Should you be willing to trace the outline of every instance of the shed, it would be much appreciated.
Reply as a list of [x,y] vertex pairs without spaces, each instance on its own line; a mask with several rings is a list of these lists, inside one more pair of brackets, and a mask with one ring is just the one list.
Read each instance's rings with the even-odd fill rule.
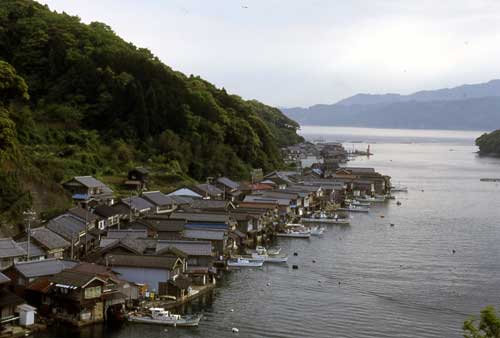
[[17,312],[19,312],[19,324],[23,326],[29,326],[34,324],[35,318],[36,308],[27,304],[22,304],[17,307]]

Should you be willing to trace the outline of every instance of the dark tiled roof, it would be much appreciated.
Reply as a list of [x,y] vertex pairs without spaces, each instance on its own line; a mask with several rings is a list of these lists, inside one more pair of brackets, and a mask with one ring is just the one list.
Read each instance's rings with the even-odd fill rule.
[[145,221],[147,221],[151,226],[153,228],[158,232],[178,232],[183,230],[186,222],[182,219],[173,219],[151,218],[146,218]]
[[102,217],[107,218],[115,216],[120,214],[119,213],[115,208],[105,205],[100,205],[95,208],[94,213]]
[[197,190],[202,193],[207,195],[212,196],[222,195],[223,193],[223,191],[215,186],[210,184],[204,183],[206,184],[199,184],[194,187]]
[[192,203],[193,199],[194,200],[196,199],[187,196],[169,195],[169,197],[173,199],[174,203],[177,205],[184,205]]
[[107,238],[110,239],[118,239],[127,238],[132,239],[143,238],[147,238],[147,230],[137,229],[130,229],[122,230],[112,229],[107,232]]
[[61,260],[57,259],[46,259],[37,261],[21,262],[15,264],[15,269],[25,277],[30,278],[37,277],[54,275],[66,269],[74,267],[78,263],[74,261]]
[[101,188],[106,186],[104,183],[91,176],[77,176],[73,178],[83,185],[89,188],[96,188],[101,187]]
[[106,256],[109,263],[112,266],[121,267],[119,266],[125,267],[154,268],[171,270],[175,267],[178,257],[174,256],[157,256],[135,255],[123,255],[114,254]]
[[[42,248],[37,245],[32,241],[30,241],[29,250],[30,258],[33,257],[45,256],[47,254]],[[28,254],[28,242],[26,241],[22,242],[18,242],[19,246],[22,247]]]
[[52,219],[51,219],[47,225],[47,228],[56,233],[64,238],[69,241],[73,238],[74,240],[78,240],[79,234],[86,230],[85,222],[79,218],[75,216],[68,214],[64,214]]
[[188,229],[183,232],[183,237],[186,238],[192,239],[213,240],[223,240],[225,237],[225,232],[223,229],[222,231],[218,230],[204,230],[192,229]]
[[175,202],[171,197],[164,194],[158,191],[154,191],[150,192],[146,192],[142,193],[142,197],[157,206],[164,206],[171,205],[175,204]]
[[200,241],[178,240],[159,240],[157,243],[157,252],[162,252],[165,248],[170,247],[174,247],[184,252],[189,256],[212,256],[212,246],[211,242],[207,241]]
[[69,247],[71,244],[62,237],[57,234],[49,229],[44,227],[39,227],[41,228],[36,228],[31,230],[31,237],[35,239],[40,245],[48,250],[50,250]]
[[26,255],[26,251],[17,243],[10,238],[0,238],[0,258],[12,258]]
[[76,287],[81,287],[89,283],[92,279],[96,278],[102,281],[102,279],[97,278],[95,275],[78,271],[69,270],[65,270],[49,278],[50,281],[55,284],[59,284],[71,286]]
[[91,274],[109,277],[111,277],[115,279],[117,278],[115,273],[109,268],[103,265],[101,265],[93,263],[81,262],[72,267],[71,270]]
[[150,171],[146,168],[142,167],[138,167],[134,168],[130,171],[136,171],[142,174],[148,174],[149,172]]
[[122,202],[128,206],[134,208],[132,209],[143,210],[151,209],[155,206],[145,199],[140,197],[135,196],[131,198],[130,197],[122,199]]
[[229,215],[225,214],[215,213],[197,213],[177,212],[173,212],[170,217],[172,219],[181,219],[185,220],[189,222],[193,221],[208,222],[222,222],[224,223],[229,222]]
[[226,177],[221,177],[217,179],[217,182],[231,189],[238,189],[240,186],[240,184]]
[[93,222],[99,219],[100,217],[87,210],[80,207],[75,207],[70,209],[69,209],[67,213],[77,217],[83,221],[89,223]]
[[230,207],[231,203],[232,202],[221,200],[208,200],[202,199],[200,200],[193,200],[193,201],[190,206],[194,209],[220,209],[225,210],[226,208]]

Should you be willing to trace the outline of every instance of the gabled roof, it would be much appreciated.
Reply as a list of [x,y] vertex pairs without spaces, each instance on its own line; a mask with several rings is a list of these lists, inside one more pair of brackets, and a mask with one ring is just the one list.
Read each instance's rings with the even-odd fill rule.
[[166,195],[169,196],[178,196],[187,197],[202,198],[203,196],[197,192],[192,189],[188,188],[180,188]]
[[85,222],[78,217],[74,216],[70,214],[64,214],[50,220],[47,225],[47,228],[61,236],[65,239],[71,241],[71,239],[78,240],[80,232],[85,232],[86,228]]
[[49,229],[44,227],[39,227],[41,228],[36,228],[31,230],[31,236],[35,241],[48,250],[60,249],[60,248],[64,249],[72,245],[62,237]]
[[135,209],[140,211],[144,210],[148,210],[153,209],[154,205],[145,199],[140,197],[134,196],[132,198],[128,197],[121,200],[121,202],[128,206],[130,208]]
[[182,219],[169,219],[150,217],[152,218],[149,218],[143,219],[150,224],[152,228],[156,230],[158,232],[179,232],[183,230],[186,222]]
[[175,202],[171,197],[164,194],[158,191],[152,191],[150,192],[144,192],[142,193],[142,197],[157,206],[166,206],[175,204]]
[[216,196],[224,194],[223,193],[223,191],[215,186],[207,183],[203,183],[205,184],[199,184],[194,186],[193,189],[198,192],[204,195],[212,196]]
[[80,219],[85,222],[86,221],[87,223],[91,223],[99,219],[101,217],[99,217],[88,210],[80,207],[75,207],[70,209],[66,212]]
[[219,177],[216,181],[227,188],[232,189],[238,189],[240,186],[240,184],[226,177]]
[[224,240],[225,236],[225,232],[223,229],[222,231],[218,230],[206,230],[190,229],[186,229],[183,233],[183,237],[186,238],[192,239],[213,240]]
[[113,267],[126,267],[149,268],[162,269],[173,270],[177,264],[177,263],[182,262],[178,257],[173,255],[169,256],[161,256],[139,255],[120,255],[115,254],[107,256],[108,263]]
[[188,196],[173,195],[169,194],[168,196],[173,199],[174,203],[177,205],[187,205],[191,203],[196,199]]
[[25,250],[17,243],[10,238],[0,238],[0,258],[13,258],[17,257],[24,256],[27,254]]
[[103,265],[92,263],[85,262],[81,262],[72,267],[71,270],[91,274],[107,277],[114,278],[112,279],[118,280],[116,273],[115,273],[109,268]]
[[78,263],[74,261],[54,259],[49,259],[33,261],[16,263],[14,267],[20,274],[27,278],[31,278],[38,277],[54,275],[66,269],[69,269],[73,267]]
[[55,275],[50,277],[49,276],[49,281],[54,284],[58,284],[64,287],[83,288],[93,281],[96,280],[105,283],[105,280],[98,277],[93,274],[77,271],[71,270],[65,270]]
[[75,180],[85,186],[89,188],[91,188],[106,187],[106,185],[104,183],[97,179],[91,176],[75,176],[74,179]]
[[230,201],[220,200],[212,200],[201,199],[197,200],[193,200],[193,201],[190,206],[194,209],[200,209],[205,210],[212,209],[221,210],[225,210],[229,208],[234,208],[234,206]]
[[[32,241],[30,241],[29,250],[30,258],[33,257],[45,256],[47,253],[40,247]],[[18,242],[19,246],[22,248],[28,253],[28,242],[26,241],[22,241],[24,242]]]
[[208,241],[200,241],[178,240],[159,240],[157,243],[157,254],[161,253],[164,249],[170,247],[174,247],[184,252],[189,256],[213,256],[212,249],[212,243]]
[[207,229],[228,230],[228,226],[226,223],[218,222],[189,222],[184,225],[185,229],[196,229],[200,230]]

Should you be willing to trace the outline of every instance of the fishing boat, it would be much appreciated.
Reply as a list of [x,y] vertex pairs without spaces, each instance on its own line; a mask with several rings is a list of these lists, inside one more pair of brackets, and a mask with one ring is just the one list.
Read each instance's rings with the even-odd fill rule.
[[357,201],[362,202],[377,203],[381,203],[386,201],[386,200],[385,196],[377,196],[373,197],[365,196],[366,197],[361,197],[357,198]]
[[311,232],[308,230],[288,230],[284,232],[277,233],[276,236],[281,237],[301,238],[310,238],[311,236]]
[[150,308],[149,311],[150,313],[146,315],[140,314],[133,314],[128,316],[128,320],[131,322],[154,324],[166,325],[175,326],[198,326],[201,319],[203,315],[182,316],[177,314],[173,314],[163,308]]
[[392,186],[390,190],[392,192],[408,192],[408,188],[405,186]]
[[264,261],[255,259],[238,257],[237,258],[229,259],[227,262],[227,266],[230,267],[262,267]]
[[281,249],[280,247],[276,247],[274,248],[269,248],[267,249],[267,253],[270,255],[279,255],[281,253]]
[[340,211],[354,212],[367,213],[369,212],[369,208],[362,207],[351,205],[346,206],[348,207],[340,208],[336,209]]
[[357,206],[366,207],[370,207],[371,205],[371,203],[369,202],[364,202],[356,200],[352,200],[350,204]]
[[260,254],[256,252],[252,254],[252,260],[257,260],[261,261],[265,263],[286,263],[288,259],[288,256],[284,255],[282,256],[276,255]]
[[301,221],[307,223],[317,223],[336,224],[350,224],[350,219],[348,218],[341,218],[336,214],[333,216],[328,215],[322,212],[323,213],[315,214],[311,215],[307,217],[303,217],[302,216]]

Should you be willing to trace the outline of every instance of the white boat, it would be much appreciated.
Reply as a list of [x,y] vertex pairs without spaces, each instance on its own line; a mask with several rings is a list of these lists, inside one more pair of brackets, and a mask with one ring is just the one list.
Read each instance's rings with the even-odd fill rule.
[[308,230],[288,230],[288,231],[280,233],[277,233],[276,236],[281,237],[301,238],[310,238],[311,234],[312,233]]
[[269,248],[267,249],[267,253],[270,255],[279,255],[281,253],[281,249],[280,247],[276,247],[274,248]]
[[253,253],[252,256],[252,260],[260,260],[265,263],[286,263],[288,259],[288,256],[281,256],[275,255],[271,256],[266,254]]
[[163,308],[149,308],[150,314],[148,315],[134,314],[128,316],[128,320],[132,322],[166,325],[175,326],[198,326],[201,319],[203,315],[183,316],[177,314],[173,314]]
[[369,212],[369,208],[362,207],[351,205],[346,206],[348,207],[336,209],[340,211],[354,212],[358,212],[367,213]]
[[227,260],[227,266],[230,267],[262,267],[263,263],[263,261],[262,260],[250,259],[238,257],[236,258]]
[[324,228],[320,227],[316,226],[318,227],[315,227],[311,228],[311,235],[314,236],[322,236],[324,232]]
[[362,202],[377,203],[381,203],[386,201],[386,200],[385,196],[380,196],[372,197],[364,196],[366,197],[361,197],[357,198],[357,201]]
[[369,202],[362,202],[357,200],[353,200],[350,204],[357,206],[366,207],[370,207],[371,205],[371,203]]
[[325,214],[326,213],[320,212],[322,213],[317,214],[307,217],[302,217],[301,220],[302,222],[311,223],[318,223],[337,224],[350,224],[350,219],[346,218],[340,218],[336,213],[333,217]]
[[287,223],[286,226],[288,228],[304,228],[304,225],[299,223]]
[[408,188],[405,186],[394,186],[392,187],[391,187],[390,191],[393,192],[408,192]]

